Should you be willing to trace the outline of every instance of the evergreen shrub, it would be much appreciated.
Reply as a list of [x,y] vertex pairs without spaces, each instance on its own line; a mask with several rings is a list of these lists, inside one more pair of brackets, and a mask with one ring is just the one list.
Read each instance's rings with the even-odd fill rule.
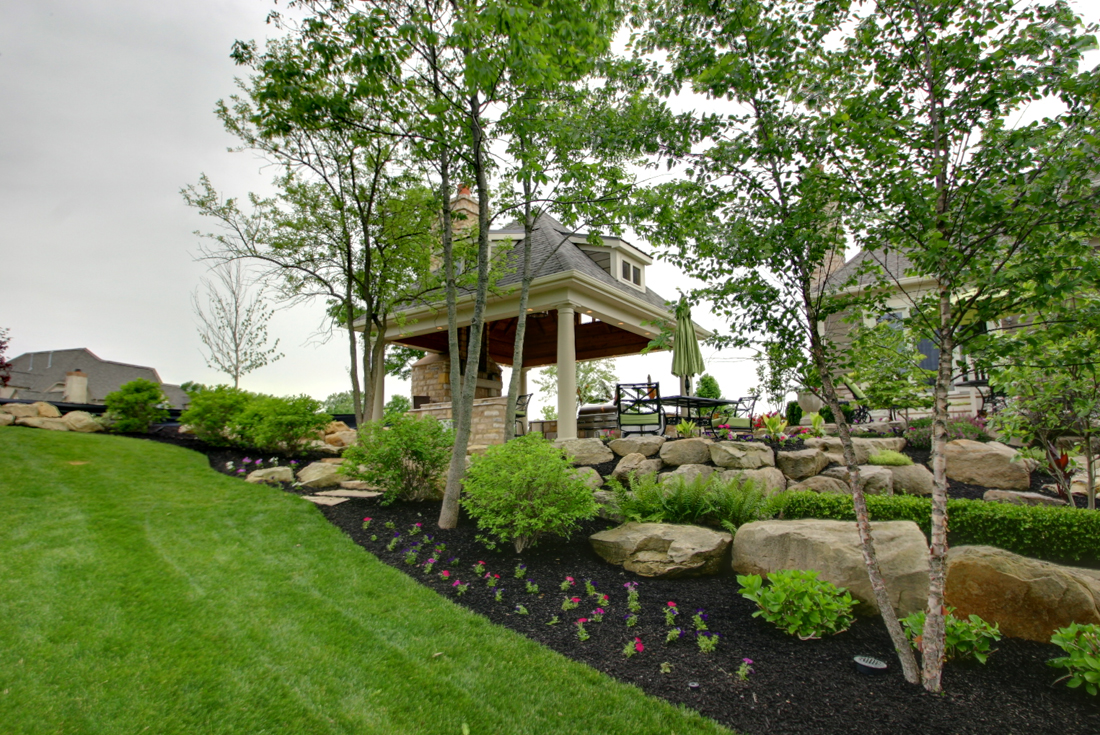
[[148,380],[140,378],[121,385],[119,390],[108,393],[105,399],[107,418],[112,431],[128,433],[147,433],[152,424],[164,421],[168,415],[167,406],[169,401],[158,384]]

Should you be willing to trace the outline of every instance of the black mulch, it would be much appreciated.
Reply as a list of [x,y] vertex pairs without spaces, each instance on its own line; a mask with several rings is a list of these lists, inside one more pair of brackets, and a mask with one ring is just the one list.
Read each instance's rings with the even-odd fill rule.
[[[751,616],[756,606],[739,596],[733,573],[700,579],[648,580],[601,561],[584,540],[589,534],[614,525],[600,519],[585,523],[571,543],[551,538],[517,556],[510,548],[490,552],[475,540],[475,527],[466,517],[452,531],[435,528],[439,504],[396,503],[385,508],[375,499],[354,499],[318,511],[368,552],[453,601],[569,657],[670,702],[686,705],[736,730],[747,734],[934,733],[1002,735],[1100,733],[1100,700],[1054,682],[1060,674],[1045,662],[1061,652],[1053,645],[1003,638],[986,665],[950,662],[944,670],[944,694],[936,696],[905,682],[880,617],[860,617],[848,631],[824,640],[800,641]],[[207,453],[214,468],[225,472],[226,461],[238,466],[244,455],[237,450],[212,448],[167,429],[151,437]],[[585,594],[584,580],[590,580],[599,593],[608,595],[603,622],[585,624],[590,640],[579,641],[575,624],[601,604]],[[697,647],[691,615],[703,609],[709,630],[719,635],[718,649],[705,655]],[[888,662],[888,672],[874,677],[858,673],[852,660],[855,655],[871,655]],[[682,639],[667,645],[664,612],[669,601],[677,602]],[[627,582],[636,582],[642,608],[635,627],[627,627]],[[501,601],[471,567],[484,561],[487,573],[500,576]],[[422,567],[438,542],[447,546],[430,574]],[[628,659],[622,649],[639,637],[644,650]],[[752,672],[744,682],[736,673],[744,658],[752,659]],[[561,610],[566,596],[582,598],[576,610]],[[970,490],[952,482],[952,497],[970,497]],[[558,587],[569,575],[576,583],[566,594]],[[419,541],[414,564],[405,563],[408,550]],[[385,546],[398,531],[403,536],[391,552]],[[539,586],[537,595],[525,591],[527,578]],[[457,595],[455,580],[470,585],[464,595]],[[408,533],[417,522],[425,530],[414,536]],[[522,580],[514,576],[515,567],[525,564]],[[364,516],[372,518],[369,530],[362,529]],[[306,491],[288,486],[283,489],[299,494]],[[547,625],[555,615],[562,622]]]

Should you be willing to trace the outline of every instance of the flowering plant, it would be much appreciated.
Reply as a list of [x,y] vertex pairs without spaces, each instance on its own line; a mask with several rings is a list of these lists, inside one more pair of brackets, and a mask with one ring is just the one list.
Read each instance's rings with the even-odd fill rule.
[[699,649],[702,653],[709,653],[714,651],[717,647],[719,638],[718,634],[706,631],[697,631],[697,642]]
[[585,629],[584,624],[588,620],[585,618],[579,618],[576,624],[577,629],[577,633],[579,640],[584,641],[588,640],[590,636]]
[[522,564],[517,564],[514,571],[514,577],[521,580],[524,576],[526,571],[526,565]]
[[468,589],[469,585],[461,582],[461,580],[456,579],[452,585],[455,589],[457,595],[460,596],[464,594]]
[[412,547],[408,549],[407,548],[405,553],[404,560],[407,565],[413,565],[417,562],[419,547]]
[[538,594],[539,590],[538,585],[528,578],[526,581],[526,592],[529,594]]
[[574,597],[570,598],[564,598],[561,610],[566,611],[571,610],[577,608],[579,605],[580,597]]
[[549,626],[555,625],[561,622],[558,616],[555,615],[545,624]]
[[496,587],[498,583],[500,578],[499,574],[491,574],[486,572],[484,576],[486,583],[487,587],[492,588]]
[[679,639],[682,635],[682,631],[680,627],[675,627],[670,629],[666,635],[666,643],[671,643]]
[[362,527],[364,530],[368,529],[371,523],[372,519],[371,517],[364,517]]
[[517,604],[515,608],[515,612],[520,615],[527,615],[529,614],[526,608],[521,604]]
[[561,583],[560,588],[562,591],[566,591],[575,585],[574,578],[567,576],[563,582]]
[[388,530],[393,530],[395,529],[395,525],[393,521],[387,521],[384,525],[384,527]]
[[708,628],[705,622],[708,616],[703,609],[698,609],[692,619],[695,627],[696,631],[706,631]]
[[440,577],[445,581],[449,579],[451,574],[449,570],[444,570],[440,573]]
[[628,598],[628,609],[633,613],[639,612],[641,608],[637,591],[637,582],[629,582],[624,584],[624,586],[627,590]]
[[675,625],[675,619],[679,612],[675,602],[669,601],[664,612],[665,616],[666,625],[671,626]]
[[500,602],[503,600],[503,596],[504,588],[496,588],[494,598],[494,602]]
[[431,573],[435,563],[436,563],[436,559],[433,557],[427,560],[423,565],[424,571],[427,575]]
[[638,618],[636,614],[632,613],[623,616],[626,620],[626,627],[635,627],[638,622]]
[[386,546],[387,551],[393,551],[400,540],[401,536],[399,532],[394,532],[394,536]]
[[594,597],[598,595],[595,585],[591,580],[587,579],[585,581],[585,587],[586,595]]
[[741,681],[747,681],[749,677],[749,674],[754,673],[752,666],[753,660],[744,657],[736,673]]
[[485,566],[483,561],[478,561],[473,567],[474,572],[479,575],[483,574],[485,571]]
[[640,638],[635,637],[633,641],[628,641],[622,652],[626,658],[630,658],[637,653],[644,651],[644,646],[642,643]]
[[598,623],[603,621],[604,608],[596,608],[590,615],[590,621]]
[[422,532],[422,524],[418,522],[414,524],[410,529],[409,533],[412,537]]

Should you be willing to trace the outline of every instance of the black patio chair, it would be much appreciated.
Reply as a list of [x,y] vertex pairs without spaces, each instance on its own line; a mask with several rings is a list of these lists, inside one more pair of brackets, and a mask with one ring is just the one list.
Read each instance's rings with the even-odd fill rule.
[[636,384],[616,384],[615,403],[617,409],[620,437],[629,434],[663,434],[666,426],[666,416],[660,404],[659,383],[640,383]]
[[530,393],[518,397],[516,405],[516,411],[514,419],[515,423],[515,432],[516,436],[521,436],[525,434],[526,430],[523,420],[527,417],[528,406],[533,395]]

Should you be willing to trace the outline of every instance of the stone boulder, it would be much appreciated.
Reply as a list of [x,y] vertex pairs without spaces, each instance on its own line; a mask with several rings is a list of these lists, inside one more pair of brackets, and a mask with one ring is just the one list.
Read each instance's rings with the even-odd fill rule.
[[[338,448],[345,448],[356,443],[358,436],[357,432],[351,429],[347,430],[326,434],[325,438],[325,442],[331,446]],[[344,423],[342,422],[333,422],[336,423]]]
[[1030,474],[1028,466],[1022,462],[1012,462],[1017,451],[999,442],[985,443],[963,439],[957,439],[947,443],[945,452],[948,478],[955,481],[992,488],[1015,490],[1027,490],[1030,486]]
[[339,465],[325,462],[313,462],[297,472],[297,479],[303,486],[314,489],[321,489],[339,486],[340,481],[345,477],[339,473]]
[[685,483],[690,483],[699,477],[706,478],[715,472],[715,468],[711,466],[700,464],[686,464],[678,466],[674,471],[659,475],[658,479],[658,483],[662,485],[671,482],[682,479]]
[[44,418],[49,418],[54,419],[61,418],[61,414],[57,407],[47,402],[39,401],[32,404],[32,405],[37,411],[37,416]]
[[[893,495],[893,475],[887,468],[873,465],[861,465],[859,470],[865,494],[874,495]],[[849,473],[846,467],[837,467],[824,470],[820,475],[837,479],[848,485],[850,481]]]
[[350,431],[352,430],[344,421],[331,421],[323,430],[325,435],[341,432]]
[[617,523],[623,523],[625,519],[619,511],[618,505],[614,493],[606,490],[598,490],[593,493],[593,498],[598,507],[597,513],[598,517]]
[[594,534],[589,539],[594,550],[607,561],[642,576],[668,578],[714,574],[719,572],[731,540],[730,534],[698,526],[655,523],[627,523],[618,527]]
[[711,440],[703,438],[689,438],[665,443],[659,450],[659,455],[664,464],[672,466],[678,466],[688,464],[704,464],[710,460],[710,450]]
[[611,474],[612,478],[625,482],[631,476],[639,477],[643,475],[656,473],[663,467],[663,462],[659,459],[648,459],[641,452],[624,455]]
[[613,460],[616,456],[600,439],[592,438],[582,439],[558,439],[554,444],[572,458],[573,464],[577,466],[589,466],[601,464]]
[[822,475],[817,475],[805,479],[797,483],[792,483],[788,485],[787,489],[793,492],[798,491],[807,491],[828,494],[851,494],[851,489],[847,482],[836,478]]
[[47,418],[35,416],[30,417],[16,418],[14,424],[20,426],[58,431],[70,431],[69,425],[63,419],[55,418]]
[[0,413],[0,426],[7,426],[13,424],[16,418],[10,414],[6,413]]
[[765,495],[770,496],[786,490],[787,486],[787,479],[780,470],[774,467],[767,467],[762,469],[744,470],[727,470],[720,473],[719,477],[722,482],[730,482],[740,478],[753,481],[763,491]]
[[20,418],[39,417],[38,409],[32,404],[9,403],[0,405],[0,411],[9,414],[17,419]]
[[[734,539],[732,565],[738,574],[765,574],[786,569],[817,570],[820,578],[847,589],[860,603],[854,611],[862,615],[878,614],[879,610],[868,579],[855,522],[808,519],[784,521],[757,521],[740,526]],[[871,523],[876,551],[892,604],[900,617],[925,608],[927,602],[929,569],[927,543],[918,526],[909,520]]]
[[246,478],[246,482],[253,483],[282,482],[294,482],[294,473],[290,467],[271,467],[252,471]]
[[1064,506],[1069,504],[1063,499],[1032,492],[1021,492],[993,489],[989,489],[983,495],[983,500],[990,502],[996,502],[1032,506]]
[[893,489],[895,494],[903,494],[919,496],[931,496],[933,489],[933,476],[930,470],[924,464],[915,464],[907,466],[888,466],[883,468],[891,472],[893,479]]
[[100,432],[104,430],[102,425],[94,419],[90,413],[82,411],[72,411],[65,414],[62,419],[71,431],[86,433],[91,433]]
[[775,466],[774,452],[770,447],[762,443],[756,442],[722,441],[709,445],[710,459],[716,465],[723,468],[738,469],[757,469]]
[[[894,437],[868,438],[860,438],[852,437],[856,463],[860,465],[867,464],[871,455],[879,451],[887,450],[902,451],[906,443],[904,438]],[[805,445],[809,448],[819,449],[828,455],[830,463],[845,465],[842,444],[838,436],[825,436],[827,437],[811,438],[805,440]]]
[[616,439],[610,442],[609,446],[612,451],[619,456],[624,457],[630,454],[638,453],[647,458],[658,453],[666,441],[666,437],[643,435],[640,436]]
[[824,452],[813,448],[808,448],[803,450],[791,451],[779,451],[776,456],[776,464],[786,477],[796,480],[800,480],[817,475],[828,466],[830,462]]
[[1075,622],[1083,624],[1100,624],[1100,579],[1095,572],[1040,561],[989,546],[959,546],[948,551],[945,599],[947,604],[956,608],[955,615],[964,617],[975,613],[989,623],[997,623],[1003,635],[1047,643],[1055,630]]
[[584,466],[578,467],[573,470],[575,476],[583,482],[590,490],[594,490],[602,486],[604,482],[598,471],[591,467]]

